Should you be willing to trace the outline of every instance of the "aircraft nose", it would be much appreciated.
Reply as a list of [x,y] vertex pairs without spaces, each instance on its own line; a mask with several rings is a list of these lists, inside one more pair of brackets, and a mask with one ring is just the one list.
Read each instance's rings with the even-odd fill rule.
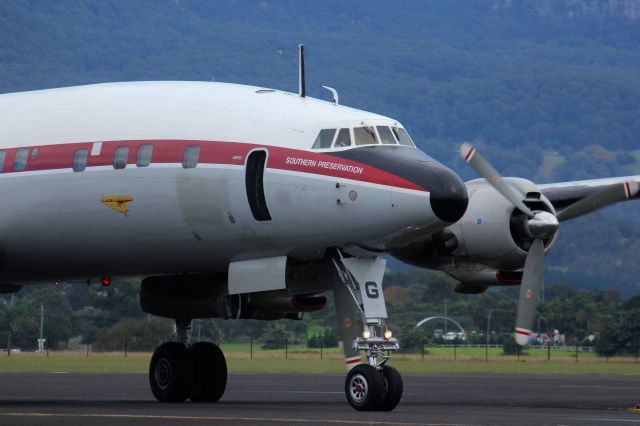
[[429,191],[431,209],[440,220],[451,223],[457,222],[465,213],[468,205],[468,196],[465,184],[454,172],[443,165],[436,162],[423,162],[425,171],[424,178],[425,182],[425,186]]
[[465,212],[468,204],[468,196],[464,183],[454,172],[430,157],[420,150],[390,145],[386,146],[373,145],[349,150],[335,152],[330,155],[355,161],[375,167],[411,182],[429,192],[430,206],[432,211],[440,221],[453,223],[459,220]]

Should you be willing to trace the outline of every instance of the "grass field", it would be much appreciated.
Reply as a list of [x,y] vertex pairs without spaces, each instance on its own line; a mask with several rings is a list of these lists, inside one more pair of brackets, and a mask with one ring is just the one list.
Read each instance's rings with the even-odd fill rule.
[[[455,361],[453,357],[453,348],[430,348],[423,361],[420,354],[396,354],[390,362],[405,374],[456,374],[467,373],[490,374],[593,374],[640,375],[640,365],[635,358],[611,358],[607,361],[592,354],[580,353],[577,364],[573,354],[552,351],[551,360],[547,362],[546,351],[530,351],[528,356],[500,356],[501,349],[490,349],[489,361],[485,361],[485,353],[483,348],[457,348]],[[122,352],[103,353],[91,352],[88,357],[85,352],[50,352],[48,357],[46,353],[26,353],[0,354],[0,373],[7,372],[141,373],[147,373],[151,353],[128,353],[126,357]],[[334,349],[325,350],[321,361],[319,352],[292,348],[285,354],[284,350],[254,351],[253,358],[243,345],[221,345],[226,355],[230,374],[257,374],[289,373],[298,374],[327,373],[343,374],[344,370],[341,351]]]

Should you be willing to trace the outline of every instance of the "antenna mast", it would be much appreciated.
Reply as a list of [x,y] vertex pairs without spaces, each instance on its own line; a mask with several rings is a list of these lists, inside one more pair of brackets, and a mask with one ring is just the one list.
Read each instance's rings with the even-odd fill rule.
[[306,96],[305,79],[304,56],[304,45],[299,43],[299,96],[304,98]]

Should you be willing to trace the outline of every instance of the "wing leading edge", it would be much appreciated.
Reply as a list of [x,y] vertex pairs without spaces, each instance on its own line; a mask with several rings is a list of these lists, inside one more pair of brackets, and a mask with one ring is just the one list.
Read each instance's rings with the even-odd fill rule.
[[[559,212],[589,197],[596,198],[598,193],[615,190],[615,188],[619,188],[622,195],[617,201],[625,201],[633,199],[640,199],[640,193],[639,189],[640,181],[640,175],[632,176],[600,179],[544,184],[538,185],[543,194],[550,200],[556,210]],[[596,200],[592,211],[606,206],[612,204],[607,202],[600,204]]]

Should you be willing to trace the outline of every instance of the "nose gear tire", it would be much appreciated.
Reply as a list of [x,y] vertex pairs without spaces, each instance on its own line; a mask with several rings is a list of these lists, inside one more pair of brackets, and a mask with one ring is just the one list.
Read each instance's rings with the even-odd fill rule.
[[372,366],[364,364],[359,364],[349,371],[345,380],[345,392],[347,400],[354,409],[360,411],[370,411],[377,410],[385,391],[384,380],[382,374]]
[[403,393],[403,383],[402,378],[398,370],[391,366],[385,365],[382,370],[382,375],[385,382],[385,392],[377,409],[381,411],[391,411],[398,405]]

